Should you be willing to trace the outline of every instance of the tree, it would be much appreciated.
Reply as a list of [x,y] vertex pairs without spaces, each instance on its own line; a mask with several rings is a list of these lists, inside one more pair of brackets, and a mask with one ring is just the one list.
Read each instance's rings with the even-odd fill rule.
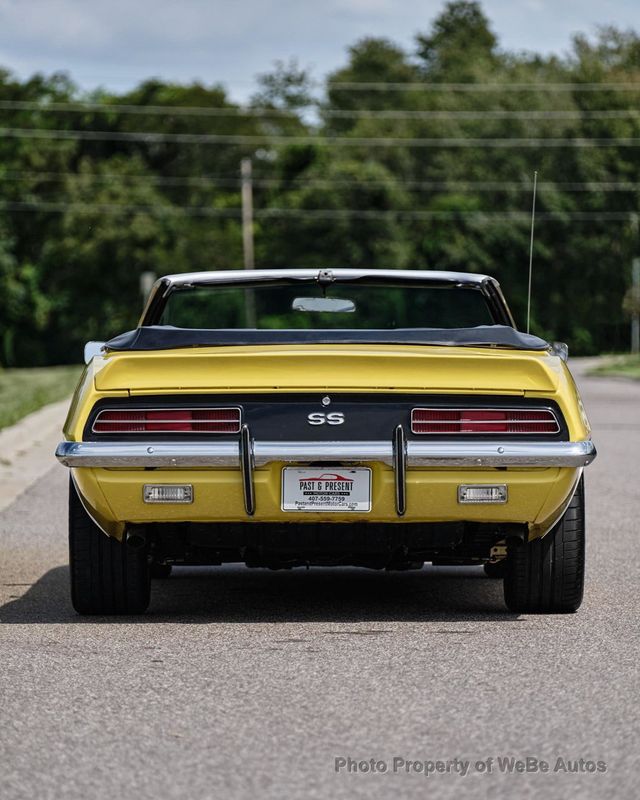
[[429,35],[420,34],[416,37],[418,55],[423,62],[426,75],[429,79],[453,82],[477,79],[481,75],[486,78],[486,73],[494,67],[497,61],[497,40],[479,3],[474,0],[455,0],[446,4],[444,10],[434,21]]
[[9,366],[27,363],[38,363],[40,354],[38,342],[46,328],[50,304],[40,285],[38,269],[32,264],[18,264],[11,251],[11,242],[3,230],[4,226],[0,224],[0,296],[2,300],[2,314],[0,314],[0,363]]
[[[625,347],[628,327],[621,308],[629,283],[629,264],[637,252],[637,235],[627,219],[636,212],[640,149],[616,140],[640,138],[637,104],[640,88],[640,38],[637,32],[604,28],[594,37],[577,36],[567,56],[503,52],[478,2],[447,3],[427,31],[419,33],[414,53],[385,38],[366,38],[352,44],[342,67],[329,75],[317,116],[308,112],[318,87],[296,62],[279,62],[261,77],[248,109],[233,103],[220,83],[179,85],[151,79],[123,94],[101,91],[86,96],[65,75],[35,76],[23,81],[0,69],[3,127],[37,129],[39,138],[0,136],[0,361],[24,365],[78,360],[83,340],[108,336],[134,324],[139,308],[139,271],[170,272],[238,267],[242,260],[239,159],[256,154],[256,142],[176,141],[173,135],[305,136],[306,143],[269,144],[254,171],[257,263],[261,266],[425,267],[483,271],[498,276],[521,326],[526,314],[530,195],[533,170],[539,171],[538,216],[534,254],[532,330],[549,338],[567,340],[575,354]],[[452,146],[450,139],[546,139],[565,140],[562,147]],[[599,83],[610,85],[588,91],[555,91],[546,84]],[[483,83],[483,91],[445,91],[442,83]],[[612,139],[607,147],[578,147],[571,143],[578,138]],[[85,100],[103,105],[78,112],[53,105]],[[68,140],[47,139],[47,130],[66,130]],[[106,136],[74,139],[72,131]],[[378,139],[378,147],[348,140]],[[416,146],[413,139],[432,139],[430,146]],[[137,132],[162,135],[139,140]]]
[[43,245],[41,264],[42,282],[50,299],[51,308],[43,350],[51,363],[63,363],[73,354],[77,358],[85,341],[91,339],[106,339],[135,325],[141,309],[139,275],[146,270],[161,274],[175,271],[174,252],[180,228],[180,215],[150,182],[140,181],[145,169],[138,159],[127,159],[117,156],[96,164],[83,161],[77,176],[68,179],[67,190],[69,204],[61,219],[58,236]]
[[309,71],[300,67],[296,59],[291,59],[287,62],[276,60],[273,71],[258,75],[257,80],[259,87],[259,91],[253,95],[251,102],[252,106],[271,108],[286,111],[294,111],[308,108],[313,102],[313,82]]
[[[409,206],[408,196],[383,166],[374,162],[332,158],[329,153],[320,151],[317,160],[304,174],[304,179],[276,200],[292,212],[291,218],[269,220],[264,226],[260,244],[262,260],[276,267],[310,267],[329,266],[402,268],[408,266],[412,252],[406,241],[401,211]],[[358,218],[357,210],[365,212],[364,218]]]

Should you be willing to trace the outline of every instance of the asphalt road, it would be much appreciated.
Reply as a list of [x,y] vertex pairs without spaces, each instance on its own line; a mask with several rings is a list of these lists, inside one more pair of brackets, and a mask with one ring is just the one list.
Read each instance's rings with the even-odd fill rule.
[[[504,610],[500,582],[486,579],[478,569],[426,569],[419,573],[381,574],[362,570],[261,572],[238,568],[183,570],[154,586],[150,614],[132,619],[80,619],[69,606],[66,558],[66,470],[57,466],[0,515],[0,796],[4,798],[233,798],[452,797],[638,798],[639,580],[640,384],[584,379],[580,382],[601,455],[587,472],[588,572],[585,604],[575,616],[517,616]],[[498,757],[530,758],[548,761],[550,772],[502,773]],[[554,772],[558,759],[605,761],[605,772]],[[336,758],[383,761],[374,772],[335,771]],[[418,770],[424,761],[469,760],[469,773],[457,761],[452,771],[426,775]],[[490,773],[474,762],[495,758]]]

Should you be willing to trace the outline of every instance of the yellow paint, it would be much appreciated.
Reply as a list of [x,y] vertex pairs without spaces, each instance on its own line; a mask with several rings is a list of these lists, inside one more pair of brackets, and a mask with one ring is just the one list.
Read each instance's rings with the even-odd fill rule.
[[[544,525],[561,505],[574,484],[580,470],[558,469],[518,470],[446,470],[424,469],[409,470],[407,476],[407,514],[399,520],[395,511],[395,491],[393,471],[384,465],[372,463],[372,511],[368,513],[324,513],[282,512],[281,507],[281,472],[283,465],[274,463],[254,472],[256,507],[255,522],[319,522],[346,523],[359,521],[404,523],[458,521],[508,523],[529,523],[536,528],[536,536],[545,532]],[[93,515],[113,536],[121,537],[125,522],[142,523],[155,521],[192,522],[227,522],[248,520],[244,510],[240,471],[227,469],[171,470],[117,470],[116,469],[74,469],[79,490],[90,504]],[[505,505],[460,505],[457,501],[457,488],[460,483],[498,483],[508,485],[509,499]],[[186,483],[194,485],[194,502],[190,504],[144,504],[141,490],[145,483]]]
[[557,387],[561,375],[544,362],[552,357],[526,352],[479,348],[432,347],[404,345],[274,345],[266,346],[191,348],[169,351],[110,354],[95,372],[95,387],[101,391],[128,389],[134,394],[160,390],[219,391],[231,390],[266,391],[285,389],[289,391],[334,390],[420,391],[428,388],[433,391],[472,391],[496,393],[520,394],[524,391],[553,392]]
[[[279,346],[199,348],[143,353],[112,353],[94,359],[85,372],[74,397],[64,429],[67,440],[80,441],[88,414],[98,399],[136,395],[211,393],[334,392],[460,394],[513,395],[555,400],[564,415],[572,442],[588,439],[590,431],[575,385],[563,361],[546,353],[490,349],[384,345],[285,345]],[[351,522],[359,520],[401,522],[467,521],[528,523],[532,535],[541,535],[560,513],[580,474],[580,469],[467,469],[411,469],[407,477],[407,515],[399,521],[395,511],[393,473],[388,466],[373,463],[372,510],[369,514],[331,514],[281,512],[280,507],[281,463],[255,470],[256,521],[307,521]],[[98,521],[113,535],[121,537],[125,522],[166,521],[246,521],[239,470],[219,469],[183,470],[114,470],[82,468],[74,470],[78,488]],[[142,485],[155,482],[193,483],[195,499],[192,505],[151,505],[142,503]],[[458,505],[456,496],[459,483],[507,483],[510,498],[506,505]]]

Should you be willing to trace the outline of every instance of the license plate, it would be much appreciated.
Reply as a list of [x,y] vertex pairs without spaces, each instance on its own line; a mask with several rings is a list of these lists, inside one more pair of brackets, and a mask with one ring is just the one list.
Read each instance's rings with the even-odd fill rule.
[[282,511],[317,512],[367,512],[371,510],[371,470],[367,468],[319,468],[315,467],[301,468],[285,467],[282,476]]

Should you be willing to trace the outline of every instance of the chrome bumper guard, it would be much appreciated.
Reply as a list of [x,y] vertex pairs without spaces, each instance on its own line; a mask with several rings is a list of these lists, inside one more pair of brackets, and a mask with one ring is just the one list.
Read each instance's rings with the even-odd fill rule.
[[473,468],[517,467],[524,468],[565,467],[579,468],[589,465],[597,455],[592,441],[570,442],[505,442],[501,441],[463,442],[442,441],[438,442],[407,441],[402,426],[397,426],[391,441],[351,442],[283,442],[253,441],[246,425],[242,429],[239,442],[161,442],[150,444],[131,442],[62,442],[57,446],[56,458],[67,467],[95,467],[133,469],[156,468],[239,468],[242,474],[245,511],[249,517],[255,513],[255,496],[253,482],[253,469],[273,462],[296,463],[322,462],[383,463],[393,467],[395,476],[396,513],[402,517],[406,510],[406,468],[411,467],[450,467]]

